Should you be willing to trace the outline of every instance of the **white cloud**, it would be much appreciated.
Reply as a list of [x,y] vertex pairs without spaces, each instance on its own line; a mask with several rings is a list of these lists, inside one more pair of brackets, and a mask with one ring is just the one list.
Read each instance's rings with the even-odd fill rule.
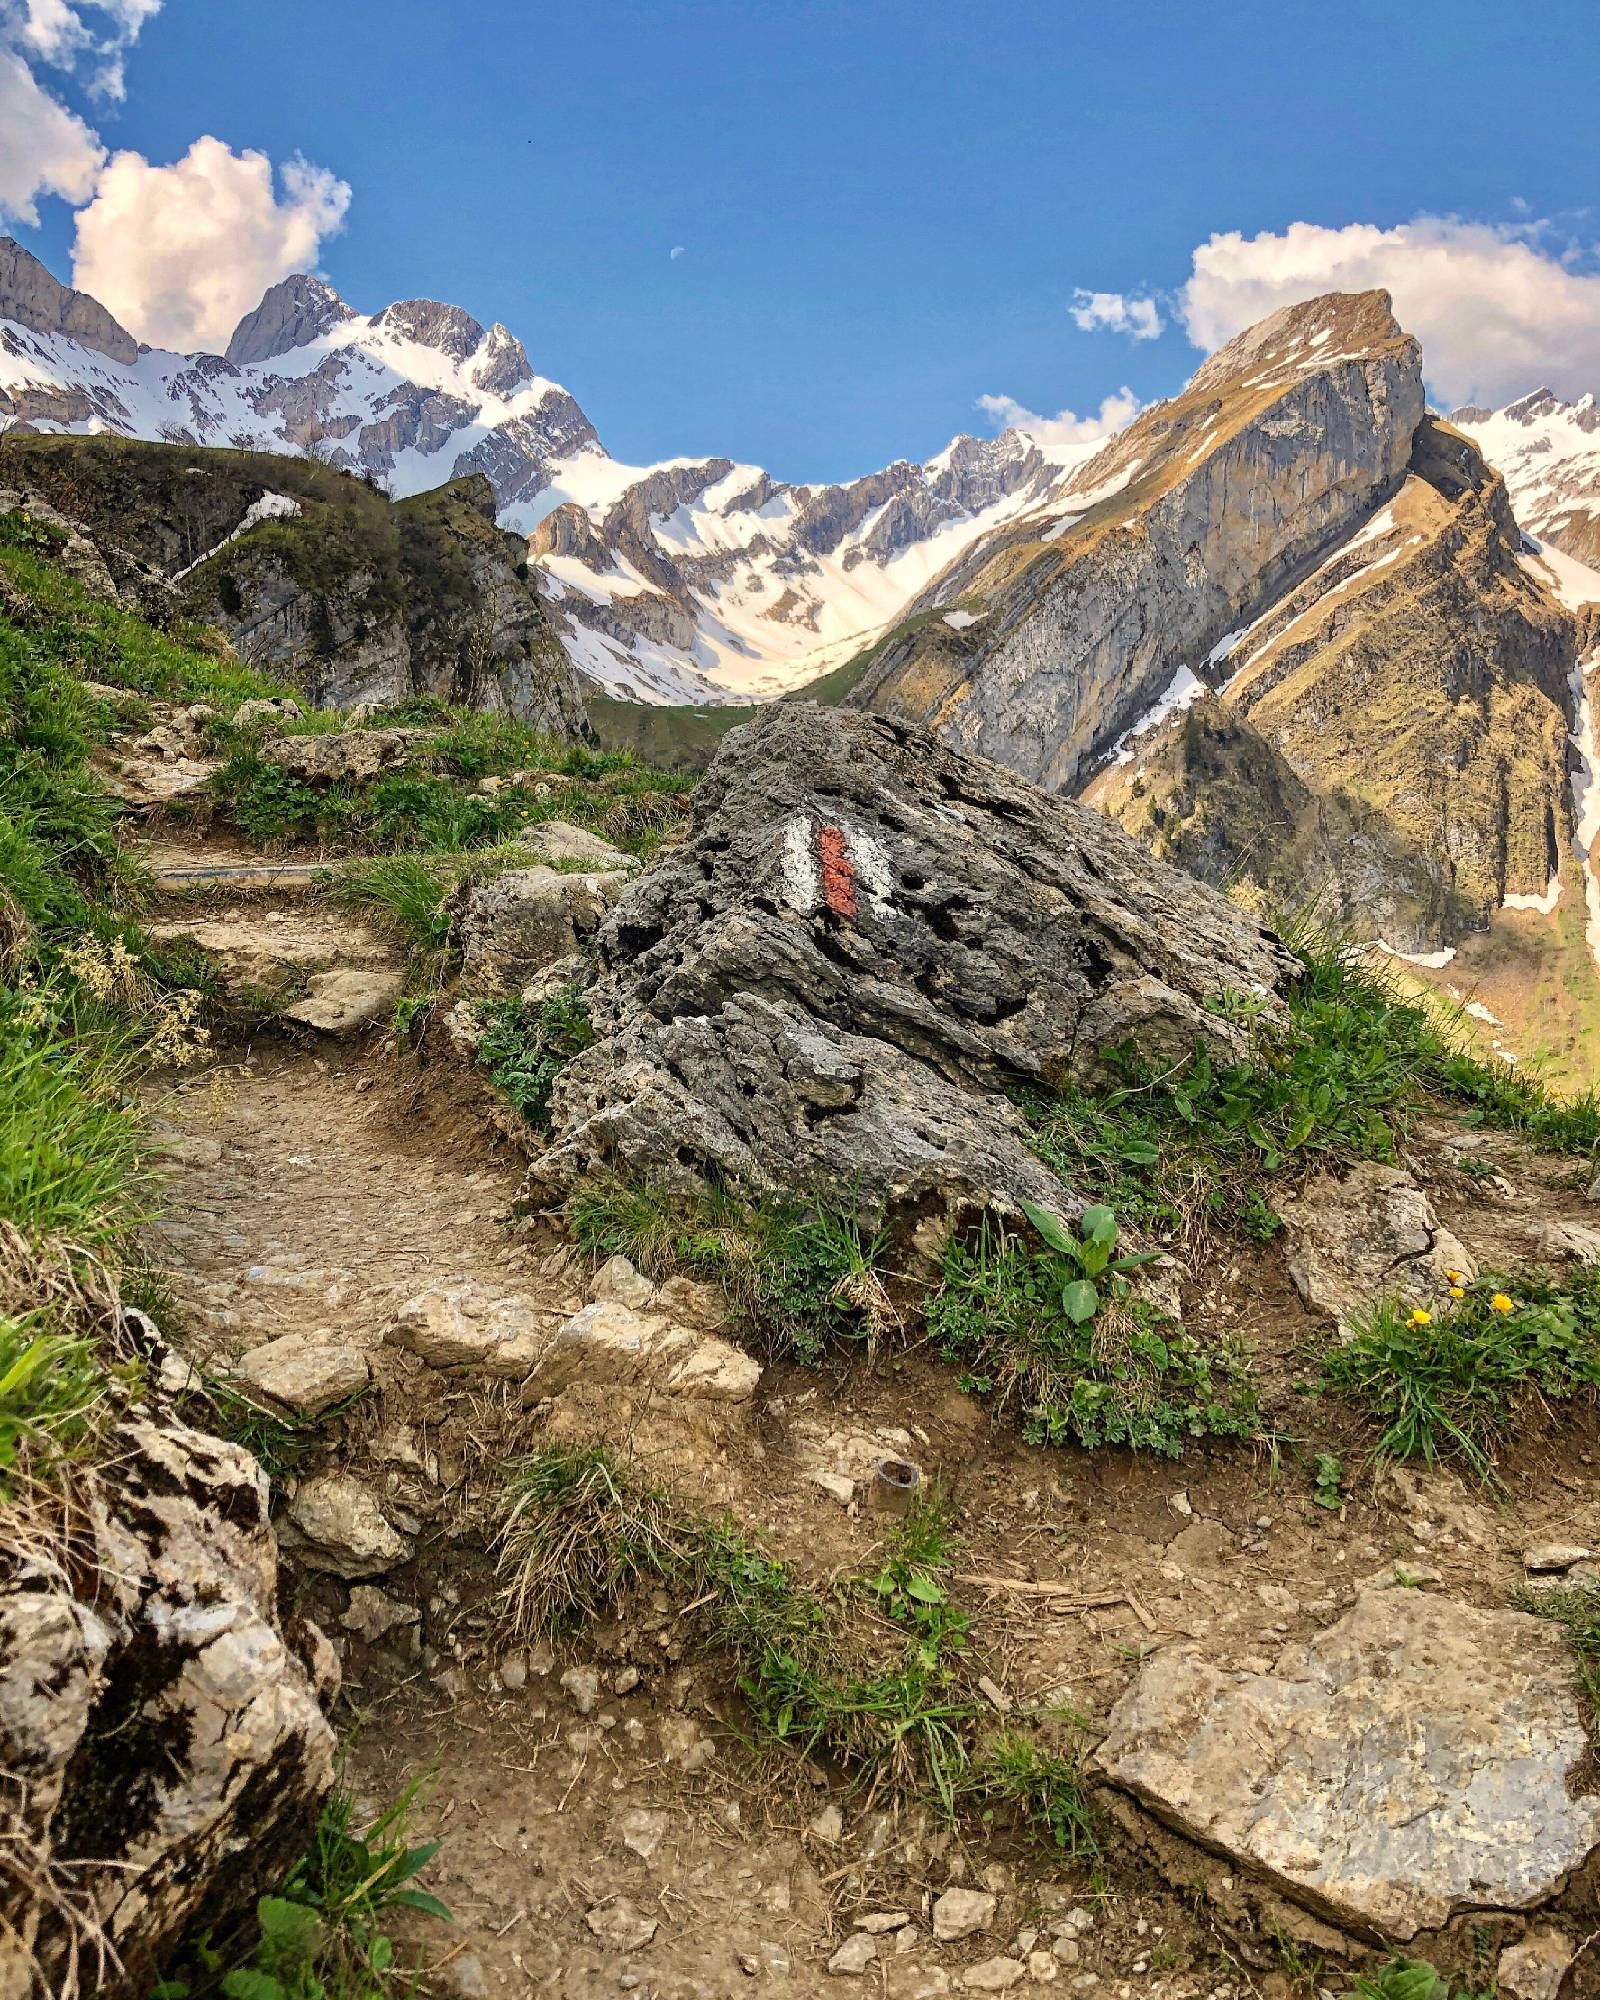
[[1297,221],[1280,234],[1218,233],[1194,251],[1192,272],[1178,299],[1184,324],[1194,344],[1209,351],[1275,309],[1325,291],[1387,288],[1397,317],[1422,343],[1425,377],[1439,401],[1499,403],[1542,383],[1569,397],[1600,386],[1600,276],[1571,253],[1556,254],[1543,246],[1551,231],[1537,222],[1503,225],[1426,215],[1390,228],[1358,223],[1335,228]]
[[1086,332],[1107,330],[1123,333],[1135,340],[1154,340],[1164,331],[1164,324],[1155,300],[1149,297],[1131,297],[1122,293],[1090,291],[1079,289],[1069,310],[1079,329]]
[[1125,387],[1104,398],[1097,414],[1081,417],[1066,409],[1049,418],[1031,411],[1008,395],[980,395],[976,404],[1000,430],[1017,429],[1035,443],[1048,461],[1065,466],[1084,460],[1097,444],[1125,427],[1143,406],[1131,390]]
[[672,247],[669,254],[670,260],[676,261],[682,258],[686,253],[686,246],[680,244]]
[[120,102],[125,95],[124,58],[146,24],[159,12],[164,0],[0,0],[0,36],[27,56],[70,71],[85,57],[95,63],[88,87],[93,96]]
[[41,88],[25,62],[12,50],[0,45],[0,217],[35,225],[39,219],[36,203],[40,195],[59,195],[74,203],[87,199],[106,155],[94,131]]
[[196,140],[184,157],[170,166],[155,166],[133,151],[117,153],[99,176],[91,203],[78,213],[72,282],[98,299],[141,340],[182,349],[223,347],[241,316],[255,306],[266,289],[290,273],[314,266],[323,238],[339,230],[352,192],[328,170],[297,159],[281,169],[282,194],[275,191],[272,164],[258,151],[235,152],[209,135]]

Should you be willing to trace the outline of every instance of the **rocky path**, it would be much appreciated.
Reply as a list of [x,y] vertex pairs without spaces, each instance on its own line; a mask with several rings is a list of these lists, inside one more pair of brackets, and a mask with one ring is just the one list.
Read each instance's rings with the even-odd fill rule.
[[[1270,1952],[1254,1967],[1219,1952],[1215,1919],[1167,1886],[1195,1855],[1143,1821],[1097,1895],[1086,1869],[958,1838],[921,1807],[835,1793],[820,1766],[798,1762],[764,1778],[738,1741],[739,1708],[717,1663],[695,1658],[664,1595],[574,1633],[565,1649],[509,1643],[497,1611],[489,1541],[499,1474],[560,1413],[604,1429],[630,1397],[601,1379],[534,1411],[510,1375],[429,1361],[388,1341],[404,1303],[433,1288],[466,1288],[551,1333],[582,1304],[590,1275],[512,1220],[522,1165],[454,1086],[392,1055],[378,1026],[329,1033],[302,1022],[265,1028],[202,1075],[171,1079],[151,1093],[171,1176],[165,1217],[149,1233],[191,1355],[269,1402],[273,1357],[338,1354],[320,1406],[337,1403],[318,1450],[284,1477],[295,1601],[332,1635],[343,1666],[347,1777],[374,1808],[420,1780],[419,1829],[446,1842],[429,1880],[457,1917],[447,1935],[420,1923],[410,1940],[434,1965],[430,1990],[474,2000],[639,1991],[658,2000],[710,2000],[767,1987],[798,1996],[856,1990],[893,2000],[1050,1986],[1094,2000],[1287,2000]],[[668,1474],[789,1558],[827,1576],[870,1566],[878,1533],[855,1484],[881,1451],[913,1450],[961,1509],[960,1585],[1005,1702],[1061,1701],[1114,1725],[1107,1754],[1133,1790],[1161,1794],[1151,1759],[1193,1769],[1169,1679],[1198,1648],[1217,1703],[1288,1701],[1313,1657],[1365,1737],[1361,1687],[1342,1687],[1339,1643],[1318,1638],[1348,1616],[1381,1626],[1388,1653],[1420,1587],[1429,1648],[1508,1604],[1534,1543],[1600,1544],[1600,1480],[1586,1430],[1554,1475],[1537,1446],[1510,1464],[1503,1506],[1448,1474],[1401,1473],[1352,1491],[1337,1515],[1315,1505],[1291,1444],[1281,1458],[1195,1450],[1180,1468],[1146,1458],[1029,1451],[929,1358],[912,1353],[834,1379],[772,1366],[747,1406],[644,1403],[641,1428]],[[393,972],[385,946],[288,882],[235,875],[250,859],[174,846],[153,857],[168,897],[159,922],[200,942],[229,977],[275,965],[293,975]],[[308,1551],[300,1516],[306,1482],[331,1478],[373,1512],[374,1551]],[[1194,1306],[1265,1354],[1288,1309],[1258,1263]],[[1542,1654],[1513,1664],[1559,1705],[1567,1667],[1552,1627],[1537,1628]],[[1536,1226],[1514,1203],[1496,1222],[1479,1207],[1448,1219],[1482,1253],[1494,1236]],[[1208,1861],[1208,1896],[1222,1909],[1236,1875]],[[952,1891],[970,1899],[970,1928],[939,1912]],[[1365,1888],[1334,1884],[1359,1916]],[[1298,1418],[1286,1385],[1280,1428]]]

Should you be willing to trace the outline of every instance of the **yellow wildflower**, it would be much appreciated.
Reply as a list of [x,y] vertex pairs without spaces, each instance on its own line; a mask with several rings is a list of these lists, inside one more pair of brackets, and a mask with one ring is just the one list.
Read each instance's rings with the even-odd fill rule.
[[1460,1285],[1452,1285],[1449,1290],[1449,1296],[1455,1300],[1462,1300],[1466,1295],[1465,1291]]
[[1506,1294],[1497,1292],[1490,1300],[1491,1309],[1498,1313],[1508,1313],[1514,1310],[1514,1301]]
[[1419,1327],[1426,1326],[1432,1323],[1432,1314],[1420,1307],[1415,1307],[1410,1314],[1410,1324]]

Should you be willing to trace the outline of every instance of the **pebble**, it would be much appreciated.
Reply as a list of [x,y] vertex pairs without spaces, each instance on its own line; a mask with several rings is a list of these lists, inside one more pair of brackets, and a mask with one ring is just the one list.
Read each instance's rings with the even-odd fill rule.
[[635,1951],[652,1941],[658,1928],[658,1920],[645,1916],[628,1898],[618,1898],[608,1904],[592,1906],[585,1914],[585,1923],[592,1934],[604,1944],[624,1952]]
[[600,1676],[592,1666],[575,1666],[562,1673],[559,1684],[566,1690],[581,1715],[589,1715],[598,1704],[600,1693]]
[[527,1661],[521,1653],[507,1654],[499,1663],[497,1671],[502,1687],[509,1692],[517,1692],[525,1686],[528,1676]]
[[967,1968],[962,1975],[963,1988],[972,1991],[995,1992],[1006,1991],[1018,1984],[1025,1976],[1024,1966],[1019,1960],[1007,1956],[997,1955]]
[[1525,1550],[1522,1558],[1525,1569],[1530,1573],[1539,1574],[1565,1571],[1590,1558],[1592,1551],[1583,1547],[1552,1542],[1535,1545]]
[[873,1935],[880,1935],[899,1930],[911,1923],[909,1913],[903,1910],[859,1913],[853,1920],[855,1930]]
[[815,1840],[828,1845],[838,1844],[843,1832],[842,1813],[837,1805],[830,1804],[812,1821],[807,1829],[808,1835]]
[[997,1907],[997,1899],[994,1894],[962,1888],[947,1889],[935,1902],[931,1911],[934,1937],[941,1942],[956,1941],[991,1926]]
[[864,1931],[856,1931],[835,1950],[827,1962],[827,1972],[836,1976],[860,1976],[877,1958],[877,1943],[875,1937]]
[[617,1824],[622,1843],[650,1867],[667,1829],[667,1814],[635,1806],[623,1813]]

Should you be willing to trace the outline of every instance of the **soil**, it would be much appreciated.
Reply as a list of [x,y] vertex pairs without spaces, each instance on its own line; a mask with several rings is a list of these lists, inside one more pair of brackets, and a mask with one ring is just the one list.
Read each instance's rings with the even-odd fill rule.
[[[1102,1718],[1152,1647],[1192,1639],[1222,1664],[1265,1668],[1285,1644],[1327,1625],[1364,1580],[1502,1606],[1524,1577],[1522,1550],[1545,1539],[1600,1547],[1600,1438],[1593,1413],[1526,1413],[1497,1498],[1450,1469],[1370,1472],[1367,1436],[1346,1408],[1305,1391],[1329,1331],[1299,1303],[1276,1247],[1224,1248],[1185,1293],[1189,1324],[1249,1349],[1263,1389],[1272,1444],[1192,1448],[1179,1463],[1124,1452],[1036,1451],[924,1348],[903,1346],[819,1371],[772,1363],[749,1410],[687,1416],[613,1396],[525,1410],[514,1388],[435,1372],[381,1344],[396,1306],[429,1284],[467,1279],[557,1321],[583,1302],[589,1274],[548,1223],[515,1214],[522,1158],[489,1114],[478,1080],[452,1060],[398,1055],[380,1029],[353,1043],[267,1028],[150,1094],[170,1151],[167,1216],[149,1235],[179,1305],[180,1339],[212,1371],[285,1332],[325,1330],[373,1356],[374,1386],[296,1470],[339,1462],[369,1480],[417,1550],[381,1587],[421,1617],[374,1644],[348,1630],[349,1586],[291,1566],[286,1587],[334,1638],[343,1658],[348,1783],[375,1805],[418,1783],[417,1829],[445,1842],[425,1880],[453,1909],[452,1926],[406,1921],[436,1994],[575,1996],[614,1991],[709,2000],[772,1984],[791,1994],[941,1995],[967,1967],[1072,1920],[1078,1955],[1050,1976],[1062,1991],[1147,2000],[1291,1992],[1289,1952],[1188,1887],[1165,1842],[1136,1838],[1109,1812],[1104,1866],[1068,1865],[1001,1823],[949,1832],[925,1806],[857,1794],[820,1762],[755,1756],[725,1662],[697,1651],[693,1615],[647,1591],[551,1653],[506,1633],[493,1575],[494,1500],[505,1463],[554,1424],[587,1423],[637,1449],[691,1506],[718,1508],[811,1580],[871,1569],[882,1517],[832,1498],[812,1474],[863,1469],[884,1453],[913,1455],[955,1510],[955,1596],[971,1617],[974,1654],[1007,1707],[1044,1702]],[[1446,1224],[1489,1266],[1529,1255],[1540,1222],[1595,1218],[1572,1166],[1438,1122],[1412,1134],[1414,1161]],[[954,1881],[986,1884],[1001,1897],[992,1929],[955,1944],[932,1943],[930,1900]],[[858,1979],[824,1969],[859,1917],[891,1910],[910,1920]],[[1336,1512],[1314,1502],[1311,1463],[1319,1451],[1340,1455],[1348,1496]],[[1308,1963],[1330,1940],[1289,1911]],[[272,897],[228,906],[246,929],[276,907]],[[570,1668],[596,1670],[594,1701],[575,1699]],[[168,841],[164,868],[217,856]]]

